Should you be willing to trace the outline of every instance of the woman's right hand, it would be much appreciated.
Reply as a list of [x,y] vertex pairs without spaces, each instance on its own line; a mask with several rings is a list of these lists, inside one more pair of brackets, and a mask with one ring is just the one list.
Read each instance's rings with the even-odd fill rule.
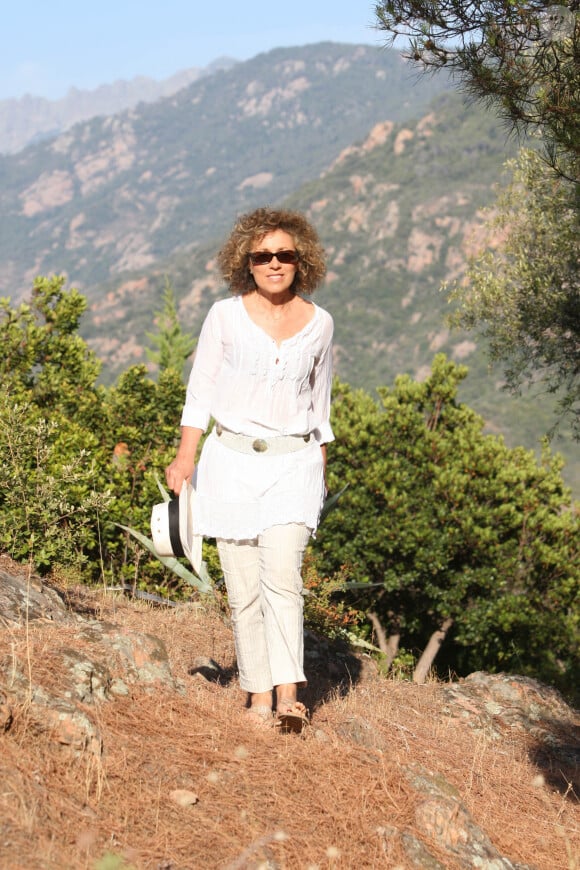
[[169,488],[178,496],[184,481],[189,481],[193,474],[195,467],[194,463],[184,461],[178,456],[165,470],[165,477]]
[[190,481],[195,468],[195,459],[199,442],[204,430],[191,427],[182,426],[181,431],[181,439],[176,457],[165,470],[165,475],[167,483],[171,490],[177,495],[179,495],[184,480]]

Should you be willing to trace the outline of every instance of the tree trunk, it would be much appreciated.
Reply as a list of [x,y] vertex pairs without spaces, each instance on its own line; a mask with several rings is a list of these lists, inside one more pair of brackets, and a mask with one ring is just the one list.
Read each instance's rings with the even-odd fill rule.
[[447,618],[443,623],[440,629],[433,633],[416,666],[413,675],[413,682],[420,684],[424,683],[434,660],[449,630],[453,624],[453,618]]
[[389,636],[387,642],[386,663],[388,671],[391,668],[392,664],[398,653],[401,634],[399,630],[392,632]]
[[386,662],[387,671],[389,670],[398,652],[400,639],[400,631],[394,628],[387,638],[386,633],[382,625],[378,616],[375,612],[368,612],[367,615],[373,626],[377,638],[377,642],[380,650],[384,653]]

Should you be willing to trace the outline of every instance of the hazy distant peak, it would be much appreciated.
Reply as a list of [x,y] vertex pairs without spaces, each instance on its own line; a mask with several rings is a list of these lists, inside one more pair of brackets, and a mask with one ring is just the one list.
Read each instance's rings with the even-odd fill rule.
[[230,57],[220,57],[205,67],[193,67],[179,71],[168,78],[159,81],[141,74],[129,80],[120,80],[100,85],[93,89],[82,89],[72,86],[63,98],[55,100],[28,94],[19,99],[0,100],[0,153],[15,153],[34,142],[57,135],[76,123],[98,116],[108,116],[134,107],[139,103],[151,103],[174,94],[198,79],[232,67],[238,62]]

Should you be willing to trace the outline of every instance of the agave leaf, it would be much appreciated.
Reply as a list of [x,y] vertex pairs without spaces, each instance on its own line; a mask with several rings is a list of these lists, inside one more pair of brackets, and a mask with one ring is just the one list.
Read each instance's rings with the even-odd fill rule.
[[382,654],[382,651],[377,647],[361,638],[357,637],[353,632],[347,632],[348,639],[353,645],[376,653]]
[[212,591],[212,587],[205,563],[202,563],[199,575],[188,569],[174,557],[160,556],[156,551],[153,542],[143,534],[127,526],[117,523],[116,525],[128,532],[134,537],[163,564],[176,575],[202,593],[207,593]]
[[162,498],[164,502],[168,502],[171,500],[171,496],[169,492],[165,488],[156,473],[154,477]]
[[328,496],[324,503],[322,508],[319,522],[322,523],[326,517],[336,506],[340,498],[348,487],[350,485],[347,483],[342,489],[332,495]]

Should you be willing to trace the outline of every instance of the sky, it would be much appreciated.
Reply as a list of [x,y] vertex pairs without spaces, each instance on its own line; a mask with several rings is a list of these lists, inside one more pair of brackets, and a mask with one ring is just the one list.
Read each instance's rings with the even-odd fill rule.
[[268,0],[122,0],[102,0],[85,3],[75,0],[18,0],[4,4],[2,15],[2,50],[0,54],[0,99],[17,98],[27,94],[54,99],[62,98],[71,87],[89,91],[103,84],[142,75],[161,80],[183,69],[205,66],[223,55],[243,61],[276,47],[302,45],[324,41],[381,45],[385,42],[374,28],[374,0],[288,0],[279,4]]

